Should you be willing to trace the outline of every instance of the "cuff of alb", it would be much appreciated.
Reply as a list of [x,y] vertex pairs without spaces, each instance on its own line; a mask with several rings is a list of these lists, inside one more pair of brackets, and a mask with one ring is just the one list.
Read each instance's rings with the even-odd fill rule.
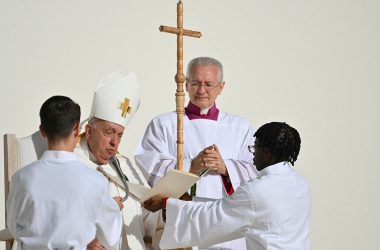
[[162,209],[166,209],[166,207],[167,201],[169,197],[164,197],[162,203]]

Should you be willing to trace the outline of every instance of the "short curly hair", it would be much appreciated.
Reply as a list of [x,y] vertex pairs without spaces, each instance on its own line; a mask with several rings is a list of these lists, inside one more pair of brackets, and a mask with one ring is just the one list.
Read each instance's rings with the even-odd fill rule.
[[298,131],[284,122],[272,122],[264,125],[259,128],[254,135],[259,143],[256,146],[268,148],[271,153],[272,157],[278,162],[282,161],[286,161],[294,165],[294,163],[297,159],[300,149],[301,143],[301,139]]

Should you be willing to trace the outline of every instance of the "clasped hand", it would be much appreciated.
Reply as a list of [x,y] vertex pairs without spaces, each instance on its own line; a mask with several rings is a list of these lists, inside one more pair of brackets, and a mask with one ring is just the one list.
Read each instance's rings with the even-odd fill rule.
[[122,198],[118,196],[117,196],[113,197],[113,198],[117,204],[120,210],[122,210],[124,207],[124,205],[122,201]]
[[214,171],[221,175],[227,175],[227,169],[218,149],[217,145],[214,144],[206,148],[199,153],[196,158],[193,159],[191,164],[190,171],[192,173],[196,173],[205,168],[209,168],[209,169]]

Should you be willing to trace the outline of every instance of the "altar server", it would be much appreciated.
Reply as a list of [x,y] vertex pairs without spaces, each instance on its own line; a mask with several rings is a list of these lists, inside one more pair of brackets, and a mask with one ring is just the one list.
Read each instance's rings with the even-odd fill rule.
[[10,231],[15,238],[17,249],[70,249],[77,250],[86,249],[87,244],[96,238],[106,247],[111,247],[117,244],[121,233],[122,221],[120,214],[120,208],[117,203],[108,193],[106,181],[102,175],[79,161],[73,151],[79,134],[80,106],[67,97],[61,96],[53,96],[44,103],[40,110],[41,125],[40,130],[43,136],[47,137],[48,148],[39,160],[22,168],[13,176],[7,203],[7,223]]
[[306,250],[310,249],[309,232],[309,225],[311,205],[310,191],[307,182],[291,167],[297,159],[300,148],[301,140],[297,130],[284,123],[273,122],[264,125],[257,130],[255,144],[248,148],[254,155],[254,162],[259,172],[259,177],[240,186],[233,195],[214,202],[187,202],[158,195],[145,202],[144,206],[150,210],[155,211],[161,208],[166,208],[166,223],[160,246],[164,248],[173,248],[193,246],[206,246],[227,240],[232,240],[244,236],[246,237],[248,249],[262,250],[279,249]]

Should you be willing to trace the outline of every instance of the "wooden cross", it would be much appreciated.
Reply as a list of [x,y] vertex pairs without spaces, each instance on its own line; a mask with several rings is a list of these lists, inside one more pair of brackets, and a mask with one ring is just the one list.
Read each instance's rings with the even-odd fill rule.
[[177,126],[177,169],[183,170],[183,143],[184,145],[183,136],[183,126],[184,104],[185,96],[183,87],[185,80],[185,76],[183,72],[183,36],[187,36],[199,38],[202,36],[201,32],[183,29],[183,7],[182,0],[177,3],[177,27],[160,26],[159,29],[162,32],[172,33],[177,35],[177,72],[175,76],[175,80],[177,84],[176,97]]
[[131,113],[132,111],[132,107],[130,106],[129,105],[130,100],[127,98],[125,98],[123,103],[119,102],[118,105],[118,109],[120,109],[122,111],[121,116],[125,118],[126,118],[127,113]]

